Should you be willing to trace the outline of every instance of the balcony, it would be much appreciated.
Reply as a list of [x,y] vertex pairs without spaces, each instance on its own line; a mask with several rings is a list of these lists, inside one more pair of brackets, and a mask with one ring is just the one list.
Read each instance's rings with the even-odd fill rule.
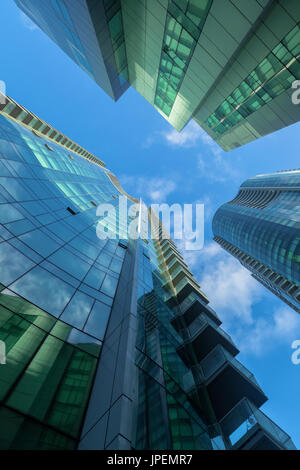
[[202,299],[196,293],[192,293],[187,297],[186,297],[180,305],[178,309],[178,314],[171,322],[174,328],[178,331],[181,329],[183,324],[187,326],[191,324],[200,313],[205,313],[213,322],[219,326],[222,323],[214,310],[209,307],[206,302],[202,301]]
[[171,250],[167,253],[166,257],[163,253],[160,257],[159,255],[159,258],[163,258],[162,259],[167,266],[169,266],[169,265],[174,259],[177,260],[183,261],[183,259],[180,254],[179,254],[177,250]]
[[289,435],[285,432],[260,410],[259,410],[250,402],[245,397],[220,421],[220,425],[223,434],[231,449],[248,450],[297,450]]
[[192,366],[192,368],[198,384],[194,389],[190,391],[190,395],[197,394],[199,390],[205,386],[209,396],[218,422],[239,402],[245,397],[249,399],[257,408],[266,402],[267,398],[257,382],[253,374],[220,345],[217,345],[199,364]]
[[176,286],[176,295],[178,302],[182,302],[186,297],[192,293],[194,293],[199,296],[204,302],[208,303],[209,301],[206,296],[201,290],[199,285],[197,283],[193,278],[194,277],[186,276],[184,278],[180,280]]
[[192,323],[188,326],[179,331],[185,340],[184,343],[177,347],[177,352],[183,360],[188,366],[199,363],[203,359],[219,344],[223,346],[226,350],[230,352],[232,356],[236,356],[239,352],[239,351],[234,344],[230,336],[209,317],[204,312],[196,317]]

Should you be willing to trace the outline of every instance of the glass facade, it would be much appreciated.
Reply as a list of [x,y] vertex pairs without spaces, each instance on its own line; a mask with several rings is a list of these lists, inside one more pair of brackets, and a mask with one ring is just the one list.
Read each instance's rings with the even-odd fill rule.
[[174,0],[169,2],[163,43],[155,99],[155,105],[167,116],[169,116],[186,72],[191,58],[204,25],[212,0],[193,1],[183,1]]
[[110,0],[77,0],[75,9],[73,0],[39,0],[15,0],[18,6],[27,14],[116,101],[131,85],[179,131],[193,118],[225,151],[230,150],[300,120],[299,106],[293,104],[291,98],[293,82],[300,78],[300,3],[293,0],[274,0],[272,4],[258,0],[239,2],[232,0],[161,0],[144,1]]
[[7,364],[1,369],[0,382],[1,415],[9,425],[9,433],[6,426],[0,426],[0,448],[74,448],[78,439],[106,328],[126,249],[115,240],[99,240],[96,234],[96,206],[101,202],[108,201],[115,205],[118,192],[102,168],[55,144],[37,136],[31,131],[0,115],[0,176],[1,260],[0,339],[6,343]]
[[249,179],[243,183],[236,198],[221,207],[216,213],[213,220],[213,230],[216,240],[226,249],[237,257],[260,280],[285,300],[290,303],[298,312],[300,304],[300,238],[299,234],[300,222],[300,169],[265,175],[260,175]]
[[[16,4],[35,22],[39,24],[41,28],[51,39],[55,41],[70,58],[116,101],[128,87],[127,81],[120,80],[121,55],[121,48],[117,49],[116,44],[119,40],[117,36],[118,21],[116,16],[111,20],[110,5],[119,3],[108,1],[100,3],[94,0],[80,0],[76,2],[60,0],[41,0],[37,2],[30,0],[16,0]],[[89,8],[99,19],[97,25],[94,30],[93,20],[90,15]],[[111,37],[114,44],[106,45]],[[112,59],[115,55],[116,60]],[[122,67],[122,73],[125,72]]]
[[115,58],[117,71],[120,76],[121,83],[129,80],[128,71],[127,59],[126,54],[126,49],[122,15],[121,4],[120,0],[105,0],[104,4],[106,19],[108,23],[109,31]]
[[[13,119],[18,123],[32,131],[32,134],[38,137],[44,137],[65,148],[71,150],[75,153],[100,166],[105,167],[105,163],[61,133],[26,109],[22,106],[18,104],[10,97],[6,96],[5,103],[0,103],[0,110],[3,115]],[[53,150],[49,142],[44,144],[46,148],[51,151]],[[72,160],[73,160],[71,153],[67,156]]]
[[224,101],[207,120],[206,123],[217,135],[221,135],[246,117],[250,115],[275,98],[280,95],[286,90],[291,89],[292,83],[300,78],[300,23],[298,23],[273,49],[267,56]]
[[165,283],[159,268],[155,246],[151,242],[140,246],[139,260],[138,325],[136,348],[136,362],[138,369],[138,385],[141,390],[139,396],[136,444],[137,449],[149,448],[160,449],[212,449],[212,444],[209,438],[207,427],[190,403],[187,392],[188,378],[193,381],[189,374],[189,369],[180,358],[176,349],[181,343],[181,337],[172,326],[171,320],[174,316],[172,309],[167,306],[165,302],[167,291],[162,287]]
[[[267,400],[253,376],[235,357],[239,352],[231,339],[220,327],[221,321],[208,305],[208,300],[182,258],[173,241],[167,238],[159,220],[152,210],[147,211],[149,222],[155,221],[159,239],[127,239],[124,232],[133,218],[122,219],[119,212],[119,196],[125,196],[129,206],[138,201],[125,193],[115,176],[98,163],[97,157],[78,154],[11,117],[6,107],[0,116],[0,251],[1,262],[0,307],[0,340],[5,346],[5,360],[0,366],[0,449],[122,449],[228,449],[232,447],[219,423],[240,399],[249,399],[256,410]],[[121,227],[116,226],[111,218],[99,219],[96,207],[101,203],[111,203]],[[99,222],[116,237],[103,239],[97,237],[97,227]],[[283,450],[287,446],[278,439],[277,447]],[[238,382],[240,394],[232,393]],[[221,379],[221,388],[215,384]]]

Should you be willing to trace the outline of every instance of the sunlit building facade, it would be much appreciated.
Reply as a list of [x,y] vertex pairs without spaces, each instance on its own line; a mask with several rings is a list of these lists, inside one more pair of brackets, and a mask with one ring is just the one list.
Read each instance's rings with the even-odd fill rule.
[[235,257],[251,272],[253,277],[283,300],[300,314],[300,170],[291,170],[271,174],[261,175],[248,179],[242,184],[236,198],[220,207],[214,216],[213,223],[214,240]]
[[[96,213],[100,203],[110,203],[115,209],[120,221],[119,201],[124,195],[129,207],[139,202],[124,192],[115,176],[108,170],[103,162],[8,97],[6,104],[0,105],[0,257],[1,261],[0,324],[1,355],[0,370],[0,449],[212,449],[293,449],[294,445],[289,437],[258,408],[268,400],[255,378],[236,358],[239,351],[228,334],[220,326],[221,322],[171,239],[166,237],[164,229],[153,211],[146,212],[156,231],[156,239],[147,238],[143,232],[136,240],[123,235],[133,216],[115,228],[115,237],[102,239],[97,236],[97,226],[104,220]],[[114,226],[109,222],[110,234]]]
[[131,85],[179,131],[191,120],[195,120],[226,152],[300,120],[300,106],[292,103],[292,85],[300,76],[300,2],[296,0],[254,0],[248,1],[226,0],[38,0],[15,0],[18,6],[116,101]]

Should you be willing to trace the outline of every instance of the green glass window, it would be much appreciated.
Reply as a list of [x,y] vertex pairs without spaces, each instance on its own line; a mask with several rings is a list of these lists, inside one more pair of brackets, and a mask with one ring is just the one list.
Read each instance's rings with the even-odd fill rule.
[[242,82],[240,86],[233,91],[230,97],[230,99],[232,99],[234,106],[238,106],[237,105],[242,103],[245,99],[246,98],[252,93],[252,89],[245,83],[247,82]]
[[208,126],[210,127],[214,127],[214,124],[215,126],[218,122],[218,119],[215,114],[212,114],[208,120],[207,121]]
[[128,74],[127,57],[124,34],[121,4],[120,0],[105,0],[104,5],[105,11],[105,15],[108,23],[114,56],[116,64],[116,68],[119,75],[119,81],[121,86],[123,86],[129,78]]
[[290,88],[294,80],[294,76],[286,69],[276,76],[266,84],[264,85],[264,89],[268,94],[274,98],[280,94],[285,90]]
[[255,69],[245,80],[246,83],[250,86],[252,90],[256,90],[258,87],[262,85],[262,82],[258,75],[257,71]]
[[285,46],[281,43],[275,47],[272,52],[284,65],[287,65],[293,57],[292,55]]
[[290,51],[292,55],[296,57],[300,54],[300,27],[298,24],[285,38],[282,42],[285,47]]
[[[160,68],[155,97],[155,103],[168,117],[171,111],[182,82],[186,70],[201,32],[211,4],[211,0],[187,1],[171,0],[169,4],[162,50]],[[169,86],[161,81],[162,76]]]
[[123,32],[122,23],[121,10],[119,10],[112,18],[109,22],[109,28],[113,46],[114,50],[115,49],[119,47],[120,42],[122,42],[122,38]]
[[219,120],[231,113],[232,110],[233,112],[233,108],[232,106],[228,101],[224,101],[217,109],[215,113],[216,118]]
[[282,67],[282,65],[278,59],[272,53],[268,55],[256,69],[257,74],[261,81],[263,83],[268,80],[276,74]]
[[7,358],[7,367],[3,367],[1,370],[0,385],[0,398],[3,398],[13,385],[22,372],[26,367],[27,363],[33,356],[36,348],[39,346],[46,334],[45,332],[33,326],[27,321],[23,320],[19,317],[1,306],[0,311],[1,324],[0,331],[0,340],[5,341]]
[[295,60],[294,62],[290,67],[289,69],[296,79],[300,79],[300,61],[299,58],[296,62]]
[[264,105],[264,102],[259,96],[255,95],[249,99],[239,108],[239,112],[243,117],[247,117],[248,116],[254,112],[259,109]]
[[51,450],[63,450],[74,449],[76,444],[74,440],[60,433],[45,427],[3,406],[0,409],[0,421],[7,424],[7,426],[0,426],[0,448],[4,449],[23,450],[21,449]]
[[227,119],[226,117],[226,122],[228,123],[230,127],[232,127],[234,126],[243,119],[243,117],[239,111],[234,111]]
[[215,129],[214,127],[214,131],[217,135],[221,135],[226,132],[227,128],[224,123],[220,123]]
[[125,44],[123,41],[120,46],[115,52],[115,58],[118,70],[123,70],[126,66],[127,61],[126,54]]
[[196,39],[199,35],[198,29],[197,26],[189,17],[182,14],[182,10],[173,2],[171,2],[168,9],[170,13],[175,19],[181,23],[184,28],[188,31],[191,36]]
[[263,88],[261,88],[261,89],[257,91],[257,96],[258,96],[265,102],[263,103],[267,103],[272,100],[272,98],[267,91]]
[[[300,28],[298,24],[286,36],[272,51],[245,79],[209,117],[206,121],[206,125],[215,131],[216,135],[221,135],[241,120],[241,116],[245,118],[250,115],[291,87],[294,80],[300,78],[300,62],[297,57],[300,53]],[[230,108],[238,108],[239,113],[231,119]],[[219,122],[226,117],[222,123]]]
[[78,350],[58,339],[49,335],[37,352],[6,402],[10,407],[36,418],[40,421],[47,423],[76,437],[80,426],[89,393],[97,359],[83,352]]

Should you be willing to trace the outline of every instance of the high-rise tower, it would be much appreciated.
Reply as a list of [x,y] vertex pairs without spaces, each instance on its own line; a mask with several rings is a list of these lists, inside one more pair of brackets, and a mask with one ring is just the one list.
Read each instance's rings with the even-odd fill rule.
[[[253,375],[236,358],[239,351],[231,339],[220,326],[221,322],[172,241],[164,236],[164,229],[153,211],[146,212],[150,221],[156,220],[157,239],[151,240],[143,235],[136,239],[124,237],[124,230],[130,224],[132,215],[124,219],[119,210],[119,199],[124,196],[129,206],[139,202],[124,192],[117,179],[105,166],[103,162],[8,97],[7,103],[0,106],[0,257],[1,261],[0,310],[1,361],[0,366],[0,449],[7,449],[233,449],[293,449],[294,445],[288,435],[267,417],[259,408],[267,399]],[[113,238],[99,239],[96,230],[101,220],[96,209],[102,203],[110,203],[123,224],[116,230],[112,220],[106,221]]]
[[225,150],[232,149],[296,122],[300,120],[300,106],[292,103],[292,85],[300,76],[300,2],[295,0],[84,0],[15,0],[19,7],[116,101],[131,85],[154,106],[169,123],[180,131],[192,118]]
[[235,257],[251,272],[252,276],[293,308],[300,314],[300,170],[291,170],[271,174],[261,175],[248,179],[242,184],[236,198],[220,207],[214,216],[213,223],[214,240]]

